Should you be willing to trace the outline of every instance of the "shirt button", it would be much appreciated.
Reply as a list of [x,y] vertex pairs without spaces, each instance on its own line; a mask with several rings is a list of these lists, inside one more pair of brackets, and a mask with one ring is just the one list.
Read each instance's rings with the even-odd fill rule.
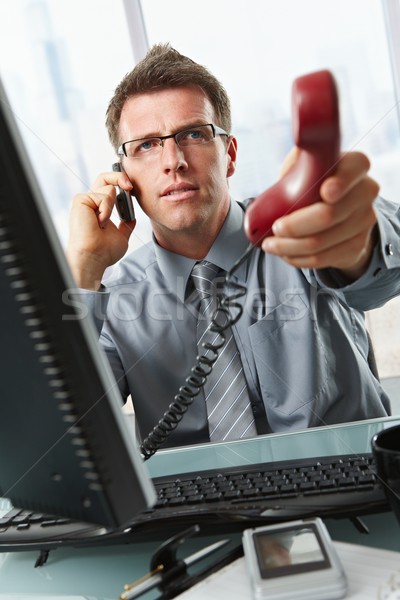
[[393,245],[391,243],[387,243],[385,247],[385,251],[386,255],[391,256],[395,255],[394,254]]

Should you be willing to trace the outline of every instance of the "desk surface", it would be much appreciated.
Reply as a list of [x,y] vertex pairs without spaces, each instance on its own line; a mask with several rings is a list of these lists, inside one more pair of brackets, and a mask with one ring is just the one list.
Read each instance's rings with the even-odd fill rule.
[[[0,553],[0,600],[116,600],[121,592],[125,583],[131,582],[147,572],[151,555],[163,540],[161,536],[159,541],[102,548],[79,549],[69,548],[52,551],[45,566],[34,569],[37,552]],[[399,423],[396,418],[366,421],[362,423],[309,430],[297,433],[264,436],[251,440],[221,444],[217,443],[162,451],[155,455],[147,464],[151,476],[215,467],[220,467],[311,456],[369,452],[371,438],[379,429]],[[400,551],[400,536],[392,533],[398,533],[398,525],[391,512],[362,518],[370,530],[370,535],[360,534],[348,520],[328,520],[326,523],[334,539]],[[220,538],[217,534],[214,538],[193,537],[181,547],[180,555],[185,556]],[[158,598],[157,592],[149,592],[143,599]],[[241,540],[238,533],[232,540],[233,545]]]

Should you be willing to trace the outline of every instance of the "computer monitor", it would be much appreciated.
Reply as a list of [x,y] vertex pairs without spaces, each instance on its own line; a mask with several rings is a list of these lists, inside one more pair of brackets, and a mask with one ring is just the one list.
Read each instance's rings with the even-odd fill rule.
[[155,501],[154,489],[122,413],[122,400],[108,363],[101,351],[94,325],[63,300],[65,291],[75,286],[24,146],[4,89],[0,81],[0,400],[0,495],[9,499],[14,506],[99,524],[113,528],[122,526]]

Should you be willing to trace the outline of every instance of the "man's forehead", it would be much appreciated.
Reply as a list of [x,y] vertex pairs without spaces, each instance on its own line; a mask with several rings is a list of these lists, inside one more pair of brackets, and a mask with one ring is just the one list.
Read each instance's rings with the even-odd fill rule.
[[180,88],[171,88],[138,94],[127,99],[121,112],[119,128],[122,137],[132,134],[141,136],[146,135],[167,134],[188,125],[202,124],[214,121],[214,110],[208,97],[201,88],[192,86]]

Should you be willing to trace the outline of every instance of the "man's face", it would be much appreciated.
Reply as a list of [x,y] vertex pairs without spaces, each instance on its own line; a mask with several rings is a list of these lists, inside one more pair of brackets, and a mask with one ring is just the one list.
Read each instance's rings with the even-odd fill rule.
[[[227,180],[235,171],[236,141],[233,137],[217,136],[211,142],[200,146],[179,147],[173,138],[165,140],[162,150],[154,155],[141,158],[123,158],[123,166],[134,186],[133,191],[141,207],[151,220],[156,238],[160,244],[167,248],[171,247],[170,240],[180,232],[196,235],[210,227],[217,234],[229,209],[229,192]],[[199,87],[183,87],[138,95],[127,100],[122,110],[120,122],[120,138],[122,142],[140,138],[169,135],[196,125],[215,123],[214,110],[208,98]]]

